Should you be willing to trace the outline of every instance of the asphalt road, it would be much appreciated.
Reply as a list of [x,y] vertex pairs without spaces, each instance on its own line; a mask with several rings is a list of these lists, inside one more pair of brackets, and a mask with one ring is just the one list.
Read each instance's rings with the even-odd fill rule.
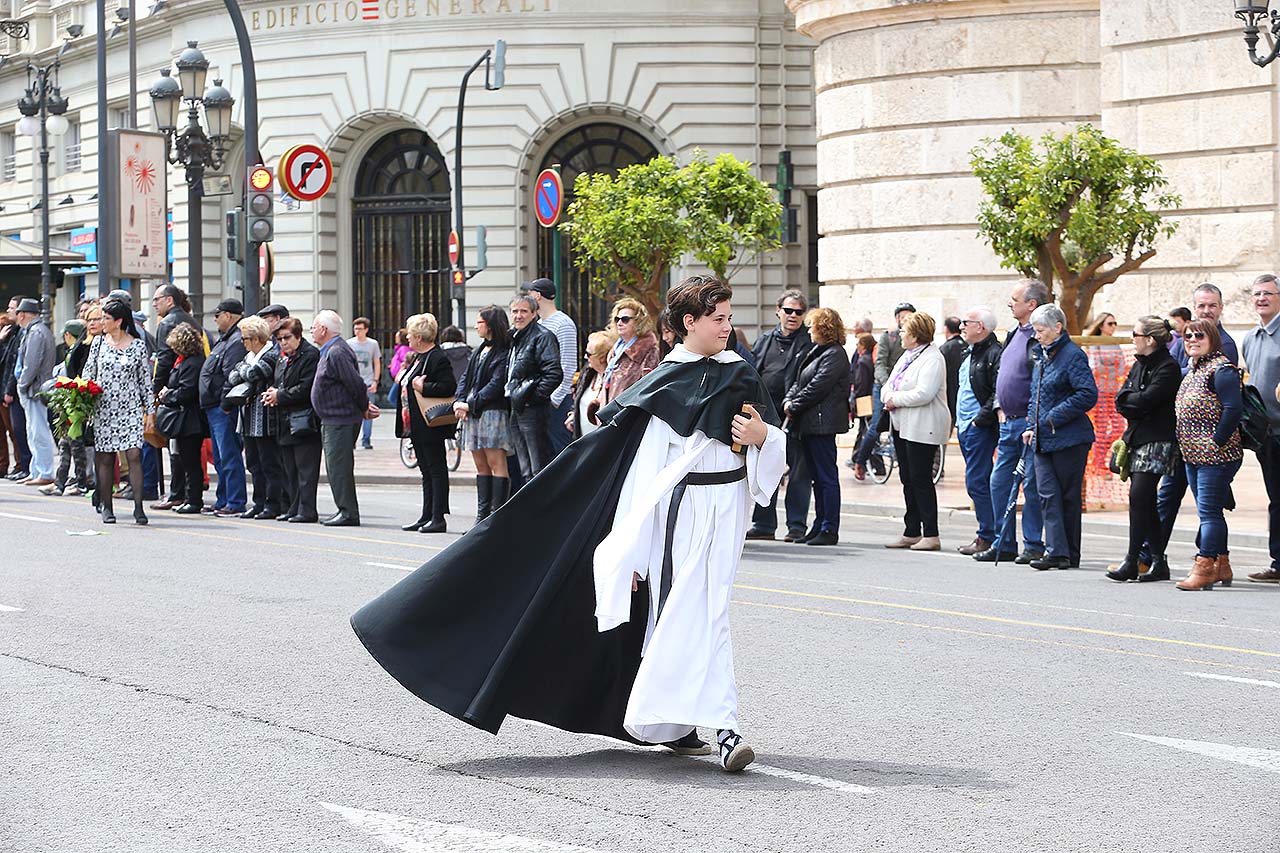
[[[185,851],[882,850],[1263,851],[1280,849],[1279,779],[1280,587],[1243,583],[1206,593],[1177,593],[1170,584],[1116,586],[1100,576],[1122,543],[1102,535],[1087,538],[1085,568],[1040,574],[1014,564],[991,568],[953,554],[889,553],[880,546],[900,531],[893,520],[847,515],[840,547],[748,544],[732,611],[744,733],[757,749],[759,765],[734,777],[710,763],[509,721],[496,739],[455,721],[403,692],[363,651],[346,623],[351,612],[432,554],[447,539],[400,532],[397,525],[415,515],[413,489],[363,488],[364,528],[340,529],[157,514],[146,529],[131,525],[127,514],[105,535],[71,535],[102,530],[88,504],[1,482],[0,492],[0,851]],[[457,489],[453,527],[469,524],[473,494]],[[1264,557],[1258,550],[1235,549],[1238,577]],[[948,529],[946,547],[967,541],[966,530]],[[1190,565],[1190,549],[1178,546],[1177,567]]]

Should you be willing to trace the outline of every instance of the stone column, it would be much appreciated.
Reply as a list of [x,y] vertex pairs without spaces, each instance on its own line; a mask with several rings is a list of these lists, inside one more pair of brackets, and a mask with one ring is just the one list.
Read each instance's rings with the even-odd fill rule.
[[818,155],[821,296],[824,304],[840,309],[847,322],[866,315],[882,328],[896,303],[907,300],[940,318],[979,303],[991,305],[1005,322],[1007,293],[1016,272],[1001,269],[989,246],[975,234],[980,188],[969,167],[969,151],[985,137],[996,137],[1011,128],[1036,136],[1099,120],[1099,1],[1085,0],[788,0],[800,31],[820,42],[815,59]]

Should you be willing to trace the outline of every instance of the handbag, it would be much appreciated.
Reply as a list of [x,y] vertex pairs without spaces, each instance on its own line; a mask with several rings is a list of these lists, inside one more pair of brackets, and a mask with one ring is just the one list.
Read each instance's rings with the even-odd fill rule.
[[439,427],[456,425],[458,421],[453,409],[454,398],[425,397],[415,391],[414,397],[424,421],[428,427]]
[[252,383],[246,381],[237,384],[228,391],[224,397],[223,404],[228,407],[242,406],[246,404],[253,394],[253,388]]
[[873,398],[869,395],[859,397],[855,398],[855,417],[860,418],[868,418],[872,415],[873,407]]
[[182,408],[161,404],[157,409],[155,421],[156,432],[163,436],[173,437],[179,434],[185,420],[185,413]]
[[310,407],[291,411],[287,415],[287,423],[290,435],[294,437],[308,437],[318,432],[313,411]]

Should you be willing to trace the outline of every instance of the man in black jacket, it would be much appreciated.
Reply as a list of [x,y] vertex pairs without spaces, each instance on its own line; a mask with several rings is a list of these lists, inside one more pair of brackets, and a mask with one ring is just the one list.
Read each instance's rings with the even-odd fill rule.
[[[157,288],[152,297],[152,303],[158,322],[155,338],[156,351],[153,390],[158,394],[166,386],[176,358],[167,342],[168,335],[178,326],[185,323],[199,332],[199,327],[193,317],[180,306],[185,300],[185,293],[175,285],[167,284]],[[182,496],[187,494],[184,467],[176,460],[171,442],[170,453],[170,486],[168,496],[162,496],[160,501],[151,505],[154,510],[165,510],[176,508],[184,503]]]
[[[758,338],[752,351],[755,366],[771,396],[776,411],[781,412],[784,395],[796,379],[798,367],[814,345],[803,321],[808,308],[807,299],[801,291],[792,289],[783,292],[775,303],[779,325]],[[784,500],[787,530],[786,541],[790,542],[805,539],[812,484],[797,433],[788,432],[786,450],[788,469],[786,492]],[[755,506],[751,525],[746,535],[747,540],[774,540],[777,528],[777,490],[767,506]]]
[[[28,476],[31,454],[27,443],[24,413],[17,395],[17,383],[14,371],[22,329],[17,323],[17,306],[23,297],[13,297],[9,303],[6,317],[8,324],[0,328],[0,404],[3,408],[4,426],[11,436],[14,449],[13,467],[9,470],[0,470],[0,475],[14,481],[24,479]],[[4,436],[0,434],[0,440],[4,440]]]
[[230,387],[227,380],[230,373],[243,359],[246,353],[238,325],[243,313],[243,305],[237,299],[224,299],[215,307],[214,317],[220,336],[202,367],[199,383],[200,404],[208,419],[215,466],[218,473],[216,499],[213,514],[220,516],[238,516],[245,511],[247,497],[242,438],[238,430],[238,411],[225,411],[222,407],[223,400]]
[[[962,338],[968,346],[958,370],[956,404],[954,410],[956,431],[965,464],[966,489],[973,503],[978,526],[973,542],[957,549],[961,554],[972,555],[991,549],[996,536],[996,514],[1002,510],[993,504],[990,482],[994,454],[999,438],[999,423],[995,408],[996,384],[1002,350],[995,333],[996,319],[992,310],[984,306],[970,309],[961,323]],[[1005,497],[999,495],[996,504]]]
[[953,425],[956,421],[956,410],[960,367],[969,346],[961,332],[962,320],[958,317],[950,316],[944,319],[943,327],[945,340],[939,347],[939,351],[943,355],[946,368],[947,386],[947,399]]
[[513,332],[506,389],[511,409],[512,435],[523,481],[527,482],[539,473],[552,459],[549,427],[552,394],[559,386],[563,378],[558,339],[538,322],[538,308],[536,300],[527,294],[520,294],[509,303]]

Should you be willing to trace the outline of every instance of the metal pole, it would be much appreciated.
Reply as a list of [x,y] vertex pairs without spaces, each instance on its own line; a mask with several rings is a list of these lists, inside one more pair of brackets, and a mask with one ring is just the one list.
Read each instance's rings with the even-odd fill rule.
[[[561,281],[562,259],[562,236],[557,223],[552,228],[552,273],[551,277],[556,287],[556,309],[562,309],[565,283]],[[550,167],[559,175],[561,171],[561,164],[555,164]]]
[[97,28],[96,38],[97,90],[97,124],[99,131],[97,135],[98,171],[98,214],[96,247],[98,270],[98,292],[104,298],[111,290],[111,272],[114,261],[111,242],[107,237],[109,230],[106,226],[109,218],[111,201],[109,197],[107,175],[112,166],[108,162],[108,135],[106,131],[108,124],[106,43],[106,0],[96,0]]
[[[462,160],[463,122],[466,92],[469,79],[473,72],[488,60],[492,51],[488,49],[467,71],[463,76],[460,88],[456,121],[455,147],[454,190],[455,195],[454,210],[455,230],[458,236],[458,261],[455,269],[463,271],[465,283],[465,245],[463,226]],[[451,319],[455,325],[465,326],[466,320],[465,285],[456,299],[454,315]]]
[[129,129],[137,129],[137,85],[136,26],[135,21],[136,17],[135,0],[128,0],[128,22],[127,26],[128,42],[129,78],[128,125]]
[[202,323],[203,306],[202,188],[201,183],[203,170],[203,166],[187,166],[189,222],[188,234],[189,250],[189,261],[188,290],[192,306],[192,314],[198,325]]
[[[242,197],[247,202],[249,194],[247,184],[249,169],[263,161],[258,146],[258,113],[256,71],[251,43],[246,23],[237,0],[224,0],[239,46],[243,80],[244,162],[240,177],[244,191]],[[260,309],[261,285],[259,275],[258,244],[246,240],[244,251],[244,275],[243,304],[247,315],[255,314]]]
[[41,188],[42,249],[41,266],[41,316],[47,323],[51,318],[53,296],[52,292],[50,263],[49,180],[48,168],[49,164],[49,157],[47,127],[47,102],[49,91],[48,67],[40,71],[38,79],[40,86],[40,138]]

